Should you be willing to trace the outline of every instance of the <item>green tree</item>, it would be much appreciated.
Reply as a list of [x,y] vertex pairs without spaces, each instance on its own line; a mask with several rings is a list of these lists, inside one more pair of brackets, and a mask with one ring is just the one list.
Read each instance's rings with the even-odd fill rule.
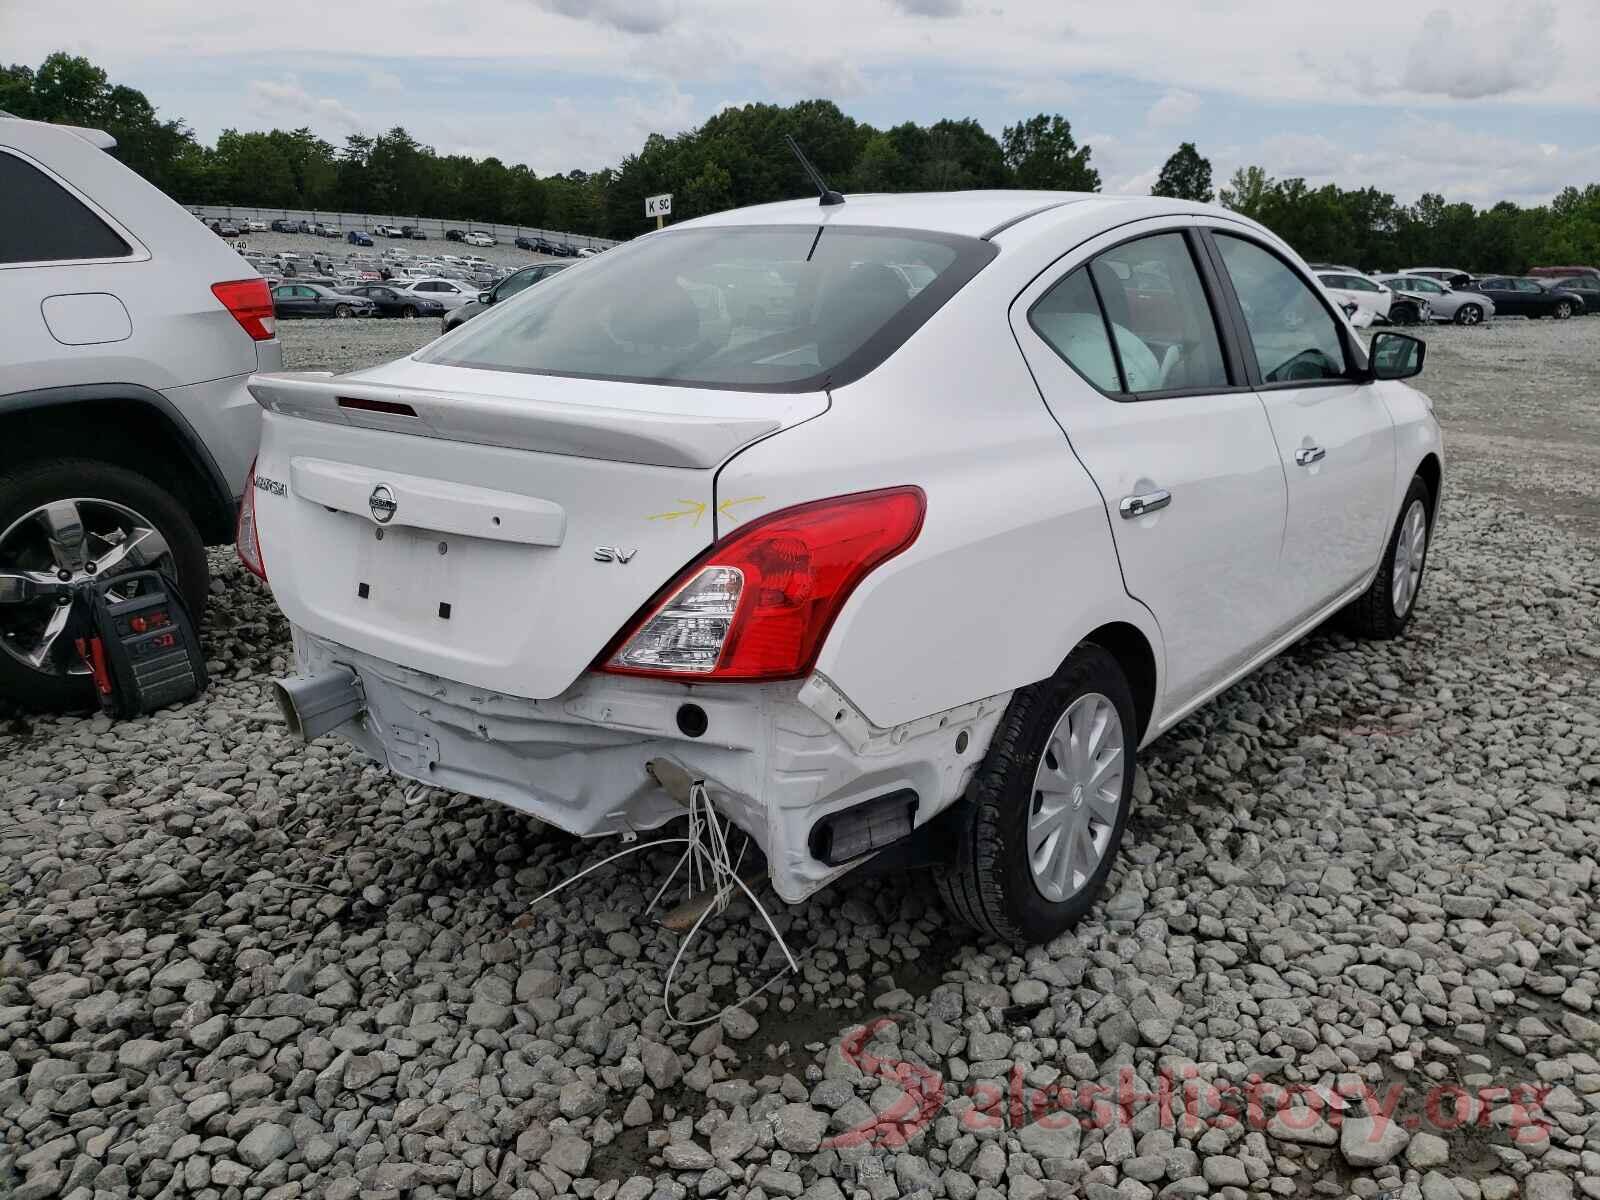
[[1196,201],[1208,202],[1213,198],[1212,169],[1209,160],[1201,156],[1192,142],[1185,142],[1165,161],[1151,195]]
[[1275,181],[1258,165],[1238,168],[1231,178],[1229,186],[1222,188],[1218,198],[1222,205],[1252,219],[1258,219],[1264,207],[1266,196],[1275,185]]
[[1100,174],[1091,166],[1091,147],[1084,145],[1080,149],[1072,135],[1070,124],[1063,116],[1041,113],[1014,126],[1005,127],[1002,134],[1003,162],[1010,172],[1015,185],[1023,188],[1095,192],[1101,188]]

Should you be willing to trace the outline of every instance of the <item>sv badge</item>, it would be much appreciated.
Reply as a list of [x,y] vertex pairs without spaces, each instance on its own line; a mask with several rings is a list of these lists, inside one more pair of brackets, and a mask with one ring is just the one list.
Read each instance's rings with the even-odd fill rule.
[[620,564],[628,564],[637,552],[637,548],[625,549],[613,547],[601,546],[594,549],[593,556],[596,562],[614,562]]

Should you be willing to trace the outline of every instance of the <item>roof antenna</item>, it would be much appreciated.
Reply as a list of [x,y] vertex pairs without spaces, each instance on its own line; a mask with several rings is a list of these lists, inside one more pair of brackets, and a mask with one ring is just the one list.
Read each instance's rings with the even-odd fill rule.
[[831,189],[821,174],[805,155],[791,134],[784,134],[784,140],[797,159],[820,194],[819,204],[823,206],[839,205],[845,203],[845,197],[840,193]]

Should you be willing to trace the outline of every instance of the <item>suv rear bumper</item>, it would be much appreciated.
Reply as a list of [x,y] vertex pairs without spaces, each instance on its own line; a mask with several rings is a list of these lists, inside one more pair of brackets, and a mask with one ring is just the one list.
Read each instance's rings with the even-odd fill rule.
[[[766,685],[694,684],[587,673],[561,696],[538,702],[432,677],[293,628],[297,670],[312,677],[344,665],[357,675],[367,708],[336,731],[394,773],[426,784],[498,801],[577,835],[596,836],[654,829],[685,812],[644,769],[651,760],[665,758],[705,783],[714,804],[763,848],[776,892],[789,903],[803,898],[860,862],[833,867],[813,857],[808,846],[812,826],[826,816],[901,789],[917,793],[916,826],[925,823],[963,794],[1010,696],[994,696],[890,730],[872,728],[824,678]],[[684,705],[695,705],[705,714],[704,733],[693,738],[679,728]]]

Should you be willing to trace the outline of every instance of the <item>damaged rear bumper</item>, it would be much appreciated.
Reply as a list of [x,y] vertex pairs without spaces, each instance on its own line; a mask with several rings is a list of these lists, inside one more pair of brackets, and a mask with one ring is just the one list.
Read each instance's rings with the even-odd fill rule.
[[873,726],[822,676],[781,684],[688,684],[634,677],[586,674],[562,695],[541,701],[510,696],[424,674],[296,629],[293,633],[298,673],[312,679],[349,672],[362,701],[360,710],[336,726],[336,732],[399,775],[434,786],[498,801],[577,835],[595,836],[652,830],[684,812],[645,768],[651,760],[665,758],[704,783],[714,804],[762,847],[778,896],[794,903],[864,860],[832,866],[814,854],[813,830],[824,819],[895,793],[915,793],[914,825],[924,825],[964,792],[1011,694],[993,696],[889,730]]

